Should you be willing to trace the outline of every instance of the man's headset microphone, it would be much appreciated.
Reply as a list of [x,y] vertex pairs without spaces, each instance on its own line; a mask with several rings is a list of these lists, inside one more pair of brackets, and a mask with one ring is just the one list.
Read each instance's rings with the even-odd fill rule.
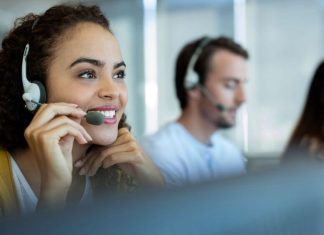
[[[30,46],[29,43],[27,43],[24,50],[22,62],[22,81],[23,85],[24,93],[22,97],[26,104],[26,107],[29,111],[34,112],[43,104],[47,101],[47,97],[45,87],[40,81],[36,81],[30,82],[27,78],[27,59],[29,51]],[[90,124],[95,125],[100,125],[104,123],[104,115],[98,112],[92,111],[87,113],[85,117],[87,122]],[[37,19],[32,27],[32,30],[37,22]]]
[[186,90],[189,90],[194,88],[198,88],[201,92],[213,106],[217,109],[222,112],[226,111],[227,109],[224,105],[217,102],[216,102],[214,98],[204,85],[200,82],[199,81],[199,75],[194,71],[194,67],[198,60],[204,48],[210,43],[212,39],[208,37],[204,37],[200,42],[198,46],[191,57],[189,62],[188,65],[185,76],[185,80],[184,85]]

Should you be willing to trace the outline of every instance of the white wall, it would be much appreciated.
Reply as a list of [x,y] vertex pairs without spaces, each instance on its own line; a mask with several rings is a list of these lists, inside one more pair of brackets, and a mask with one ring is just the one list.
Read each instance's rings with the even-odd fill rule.
[[316,66],[323,57],[323,11],[320,7],[319,1],[313,0],[273,0],[269,1],[255,0],[249,0],[247,3],[247,40],[248,46],[251,56],[250,65],[249,100],[248,104],[249,122],[249,148],[250,154],[258,153],[271,152],[279,153],[283,150],[302,109],[309,82]]
[[[246,33],[247,48],[251,56],[249,63],[248,103],[245,107],[248,114],[248,155],[260,155],[264,153],[274,153],[278,154],[282,151],[299,116],[304,102],[309,82],[316,66],[323,57],[324,47],[323,1],[315,0],[246,0]],[[174,89],[174,69],[176,57],[182,47],[188,42],[204,35],[217,36],[221,34],[234,37],[233,0],[158,0],[157,11],[157,78],[159,91],[158,96],[158,123],[159,127],[176,118],[180,112]],[[92,2],[99,3],[111,22],[113,31],[120,42],[123,55],[127,65],[127,83],[129,87],[129,103],[127,111],[135,136],[140,138],[145,134],[145,114],[146,110],[144,104],[144,66],[150,66],[144,64],[143,29],[143,5],[142,0],[97,0]],[[52,5],[63,1],[53,0],[30,0],[27,5],[18,0],[4,1],[0,2],[0,34],[12,27],[14,19],[31,11],[40,12]],[[237,128],[226,134],[242,147],[241,123]]]

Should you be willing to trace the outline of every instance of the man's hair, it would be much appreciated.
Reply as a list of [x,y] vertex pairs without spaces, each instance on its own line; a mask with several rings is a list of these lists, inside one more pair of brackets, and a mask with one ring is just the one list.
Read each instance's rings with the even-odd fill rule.
[[[23,90],[21,74],[21,66],[24,49],[26,44],[29,43],[30,49],[27,60],[27,77],[31,80],[38,80],[45,84],[48,67],[56,47],[66,32],[80,23],[90,22],[97,24],[110,31],[109,22],[97,6],[73,5],[58,5],[48,9],[45,13],[40,15],[30,14],[22,18],[16,19],[14,27],[2,41],[2,47],[0,51],[0,143],[0,147],[10,150],[18,148],[23,148],[27,146],[24,136],[24,131],[31,121],[33,115],[24,107],[25,103],[22,98]],[[38,22],[32,27],[36,19]]]
[[[220,37],[216,38],[211,38],[209,42],[203,47],[201,53],[196,62],[193,66],[193,70],[196,72],[199,79],[199,84],[204,84],[206,76],[208,72],[210,61],[214,53],[220,50],[226,50],[243,57],[243,58],[248,59],[248,53],[242,46],[235,42],[231,39],[226,37]],[[185,87],[185,81],[187,69],[191,58],[195,52],[197,48],[206,37],[204,37],[189,43],[183,47],[179,54],[177,58],[175,72],[175,80],[176,94],[180,103],[180,106],[182,110],[187,106],[187,91]]]

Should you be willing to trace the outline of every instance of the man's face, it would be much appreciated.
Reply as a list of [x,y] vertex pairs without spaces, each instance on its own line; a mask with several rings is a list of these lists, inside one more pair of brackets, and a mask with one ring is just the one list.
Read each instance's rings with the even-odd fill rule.
[[[210,63],[205,82],[205,86],[213,100],[213,102],[205,96],[203,94],[200,101],[199,108],[203,118],[217,128],[228,128],[235,125],[237,110],[244,101],[245,103],[245,93],[244,88],[246,81],[246,63],[245,58],[226,50],[217,50],[211,58]],[[222,105],[225,107],[225,111],[220,111],[213,106],[213,103],[217,103]]]

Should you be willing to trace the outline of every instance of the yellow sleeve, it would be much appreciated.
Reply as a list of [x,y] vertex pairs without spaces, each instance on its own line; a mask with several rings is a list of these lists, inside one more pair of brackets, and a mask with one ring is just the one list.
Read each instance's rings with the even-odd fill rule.
[[17,214],[19,209],[17,197],[14,184],[12,171],[10,161],[9,155],[6,151],[2,150],[0,150],[0,214],[5,214],[3,215],[12,214]]

